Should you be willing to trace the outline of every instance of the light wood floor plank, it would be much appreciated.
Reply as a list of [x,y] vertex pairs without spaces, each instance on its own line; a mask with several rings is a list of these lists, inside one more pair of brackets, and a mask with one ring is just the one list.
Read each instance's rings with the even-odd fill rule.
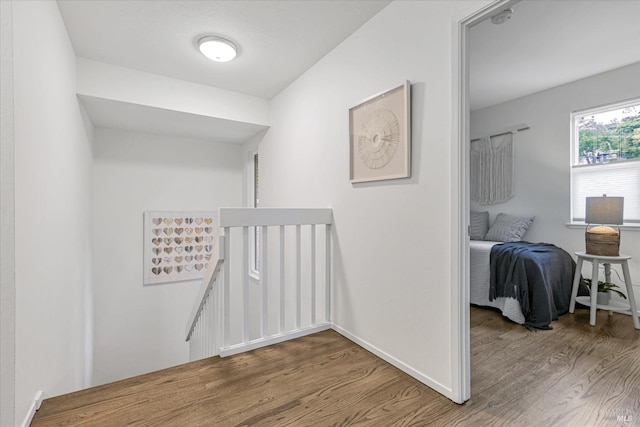
[[472,399],[463,405],[457,405],[333,331],[327,331],[225,359],[211,358],[45,400],[34,418],[32,426],[195,426],[371,426],[390,427],[439,426],[640,426],[640,331],[634,330],[630,316],[598,311],[596,327],[589,326],[589,311],[581,309],[554,322],[551,331],[529,331],[508,321],[494,311],[471,307]]

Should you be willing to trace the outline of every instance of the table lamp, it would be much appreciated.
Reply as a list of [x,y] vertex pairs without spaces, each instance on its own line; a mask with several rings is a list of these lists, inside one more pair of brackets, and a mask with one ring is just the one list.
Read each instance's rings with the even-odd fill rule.
[[[621,233],[619,225],[623,224],[623,213],[624,197],[608,197],[605,194],[601,197],[586,197],[586,228],[585,232],[586,248],[586,253],[591,255],[612,256],[619,256],[619,250]],[[617,225],[617,231],[608,225]],[[589,227],[593,224],[600,224],[590,228]]]

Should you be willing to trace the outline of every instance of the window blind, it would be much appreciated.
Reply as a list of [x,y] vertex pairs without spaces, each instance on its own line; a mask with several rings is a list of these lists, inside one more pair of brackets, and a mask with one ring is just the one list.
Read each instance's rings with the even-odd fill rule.
[[585,197],[598,197],[604,194],[608,196],[624,196],[624,223],[640,223],[640,160],[631,160],[604,164],[572,166],[572,221],[585,221]]

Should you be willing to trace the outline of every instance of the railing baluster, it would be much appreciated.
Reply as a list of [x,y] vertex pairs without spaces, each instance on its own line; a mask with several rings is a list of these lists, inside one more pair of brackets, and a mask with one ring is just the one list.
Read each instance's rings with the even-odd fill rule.
[[197,359],[200,359],[201,349],[201,345],[202,335],[201,337],[202,322],[198,321],[196,328],[196,333],[197,353],[196,355]]
[[200,333],[201,337],[200,340],[200,359],[204,357],[204,344],[206,337],[206,325],[204,319],[204,311],[201,315],[201,320],[199,323],[201,324]]
[[199,342],[200,342],[199,349],[199,359],[203,358],[204,353],[203,344],[205,335],[205,331],[206,327],[204,324],[203,318],[203,314],[201,314],[200,319],[201,320],[199,323],[200,329],[199,333],[200,337]]
[[232,266],[230,262],[230,254],[231,242],[230,227],[225,227],[224,230],[225,239],[224,252],[224,261],[226,266],[223,271],[224,280],[223,303],[224,307],[223,320],[223,328],[224,332],[223,337],[223,344],[226,349],[230,346],[230,333],[231,329],[230,312],[230,279]]
[[314,325],[316,324],[316,228],[315,224],[312,224],[310,234],[311,232],[311,255],[310,253],[311,261],[311,281],[310,285],[311,289],[311,324]]
[[216,318],[217,306],[217,302],[216,293],[217,289],[215,286],[211,291],[211,323],[212,327],[211,329],[212,339],[211,354],[212,356],[217,354],[218,337],[217,330],[217,326],[218,322]]
[[204,335],[203,334],[203,319],[202,312],[201,314],[198,318],[197,331],[197,344],[198,342],[197,351],[197,359],[201,359],[202,357],[202,348]]
[[205,327],[206,331],[205,336],[205,345],[204,345],[206,357],[210,356],[211,333],[211,329],[212,329],[210,316],[211,306],[209,298],[209,295],[207,295],[205,307],[203,314],[206,320],[202,323],[205,323]]
[[211,333],[210,334],[211,328],[210,320],[209,316],[210,306],[207,296],[207,301],[205,307],[205,311],[203,311],[203,321],[205,332],[204,343],[203,347],[204,353],[204,357],[208,357],[210,354],[209,352]]
[[281,224],[280,229],[280,255],[279,259],[280,265],[280,277],[279,275],[280,283],[280,317],[279,332],[283,332],[285,329],[285,262],[285,226]]
[[243,288],[243,311],[242,315],[243,319],[242,338],[244,344],[248,343],[250,339],[250,325],[249,321],[250,309],[249,280],[250,280],[248,260],[249,262],[249,227],[245,226],[243,229],[243,253],[242,266]]
[[214,313],[215,315],[215,297],[214,299],[215,291],[216,287],[213,287],[210,292],[209,299],[209,319],[210,331],[209,330],[210,338],[209,356],[213,356],[215,353],[215,339],[216,335],[215,333],[216,323]]
[[260,237],[261,251],[260,262],[259,266],[262,289],[262,336],[265,337],[269,335],[269,325],[268,320],[269,316],[268,283],[268,267],[269,263],[268,254],[268,227],[263,225]]
[[219,308],[217,295],[218,291],[218,287],[213,287],[211,291],[211,306],[212,338],[212,347],[211,356],[218,355],[220,334],[219,333]]
[[205,303],[202,310],[201,315],[200,322],[202,325],[202,339],[201,346],[202,353],[201,358],[206,357],[207,339],[208,325],[206,313],[207,308],[206,297],[205,299]]
[[216,331],[217,323],[215,317],[216,308],[215,303],[214,297],[215,287],[211,289],[209,304],[210,308],[209,316],[210,320],[210,335],[211,337],[209,355],[211,356],[215,355]]
[[299,329],[301,324],[301,226],[296,224],[296,318],[295,316],[296,321],[295,325],[296,329]]
[[221,309],[222,305],[221,291],[222,289],[220,283],[216,289],[215,287],[214,300],[214,319],[215,325],[214,331],[215,335],[215,339],[214,343],[216,352],[215,354],[219,354],[220,348],[222,347],[223,327],[223,314]]
[[209,320],[209,326],[209,337],[211,338],[209,341],[209,356],[213,356],[216,351],[216,326],[214,296],[215,288],[212,288],[209,297]]

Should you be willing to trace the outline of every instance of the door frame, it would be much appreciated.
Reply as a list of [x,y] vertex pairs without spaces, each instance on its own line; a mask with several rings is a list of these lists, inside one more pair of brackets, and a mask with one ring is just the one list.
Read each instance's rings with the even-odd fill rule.
[[470,288],[469,241],[468,232],[470,211],[469,180],[469,157],[468,142],[470,138],[469,69],[469,54],[468,45],[469,29],[496,13],[512,6],[520,0],[495,0],[469,15],[454,22],[452,38],[452,149],[451,199],[452,229],[452,272],[452,311],[452,400],[457,403],[463,403],[471,398],[470,313]]

